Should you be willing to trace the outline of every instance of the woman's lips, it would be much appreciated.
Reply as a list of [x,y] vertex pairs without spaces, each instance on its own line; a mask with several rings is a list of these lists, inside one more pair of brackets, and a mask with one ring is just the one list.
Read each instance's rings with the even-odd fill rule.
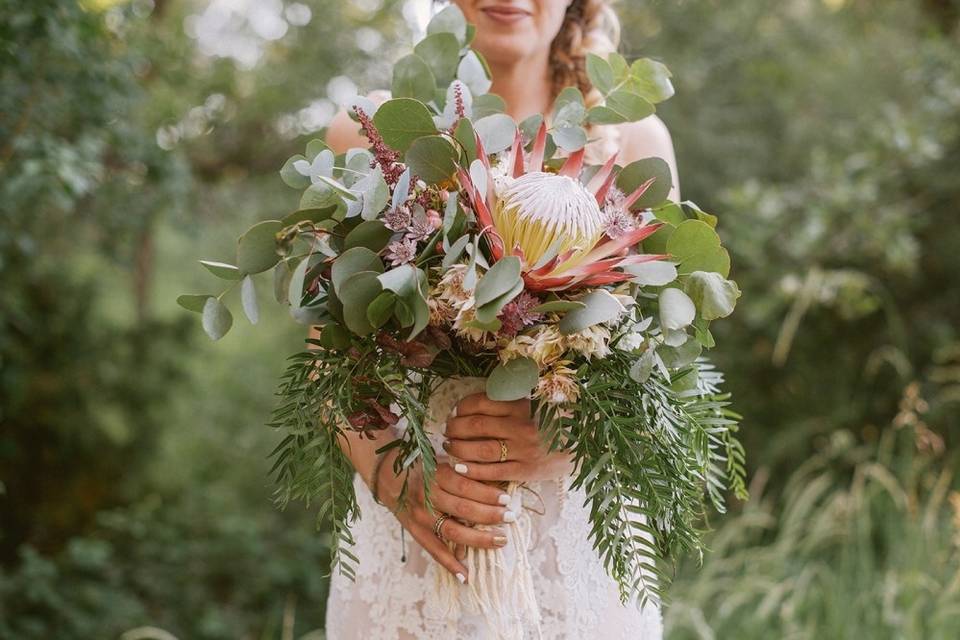
[[530,16],[529,12],[514,7],[504,6],[482,8],[481,10],[485,15],[494,21],[503,24],[515,24]]

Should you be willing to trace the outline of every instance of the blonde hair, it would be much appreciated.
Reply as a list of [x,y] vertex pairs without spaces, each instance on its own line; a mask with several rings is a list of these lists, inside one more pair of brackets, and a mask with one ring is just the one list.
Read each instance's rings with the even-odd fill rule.
[[586,57],[589,52],[605,58],[617,50],[620,38],[620,25],[618,17],[610,4],[610,0],[573,0],[567,9],[565,18],[560,30],[552,42],[550,55],[554,95],[558,94],[564,87],[575,86],[583,93],[587,106],[592,106],[600,101],[601,95],[592,86],[586,72]]

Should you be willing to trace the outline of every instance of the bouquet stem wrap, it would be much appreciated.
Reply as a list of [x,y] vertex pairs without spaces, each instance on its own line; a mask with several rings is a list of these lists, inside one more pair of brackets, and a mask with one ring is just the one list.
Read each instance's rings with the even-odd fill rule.
[[[533,575],[529,554],[533,525],[530,511],[524,507],[522,482],[496,483],[512,498],[508,508],[518,516],[515,522],[498,525],[474,525],[479,530],[501,529],[507,538],[507,546],[497,549],[467,548],[466,556],[462,561],[468,572],[468,582],[463,586],[449,571],[437,571],[435,585],[437,598],[445,615],[452,619],[458,619],[463,612],[482,615],[497,640],[526,640],[525,629],[534,629],[537,638],[542,638],[539,607],[533,582]],[[465,396],[483,391],[487,380],[483,378],[454,378],[444,382],[430,401],[434,416],[449,416],[458,401]],[[433,421],[436,426],[442,425],[442,421]],[[444,386],[452,393],[444,393]],[[448,543],[452,551],[453,543]]]

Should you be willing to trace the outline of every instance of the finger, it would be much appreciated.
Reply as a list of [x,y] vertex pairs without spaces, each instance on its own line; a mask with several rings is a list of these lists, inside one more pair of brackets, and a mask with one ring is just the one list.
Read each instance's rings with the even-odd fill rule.
[[523,442],[507,442],[506,457],[501,459],[503,451],[500,440],[466,440],[452,439],[442,442],[443,448],[449,455],[467,461],[490,463],[527,459],[531,457],[529,447]]
[[513,461],[498,463],[485,463],[469,462],[458,464],[456,471],[469,478],[483,482],[492,481],[512,481],[519,482],[526,481],[532,477],[525,463]]
[[[437,486],[448,493],[484,504],[505,506],[509,504],[510,498],[508,494],[496,487],[465,477],[448,464],[439,465],[436,475]],[[462,463],[457,463],[462,467]]]
[[468,527],[452,519],[447,519],[441,527],[441,534],[447,539],[465,547],[481,548],[488,549],[501,548],[507,544],[507,539],[503,532],[498,530],[480,530]]
[[465,559],[467,554],[467,549],[464,545],[456,544],[454,550],[454,554],[457,559],[461,561]]
[[434,534],[432,530],[412,522],[408,530],[420,546],[462,583],[466,582],[468,575],[466,568],[457,559],[445,543]]
[[446,422],[445,434],[447,438],[470,439],[493,438],[507,439],[516,437],[518,434],[535,435],[537,430],[535,425],[529,418],[513,416],[493,416],[481,414],[474,414],[467,416],[460,416],[448,418]]
[[482,414],[494,416],[506,416],[529,417],[530,413],[530,401],[526,399],[507,402],[490,400],[485,393],[477,393],[465,397],[455,406],[454,415],[461,416],[475,414]]
[[442,490],[434,490],[434,504],[436,508],[443,512],[469,522],[480,524],[499,524],[512,522],[516,521],[516,514],[505,507],[488,505],[450,494]]

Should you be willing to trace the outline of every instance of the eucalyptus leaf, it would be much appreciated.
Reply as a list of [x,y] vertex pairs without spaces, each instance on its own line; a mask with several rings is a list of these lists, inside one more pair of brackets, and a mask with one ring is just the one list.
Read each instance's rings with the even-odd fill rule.
[[362,222],[356,227],[348,233],[344,240],[344,251],[355,247],[365,247],[375,252],[378,252],[385,248],[393,234],[380,220],[371,220]]
[[708,321],[729,316],[733,312],[737,299],[742,295],[735,281],[726,279],[717,272],[693,271],[687,278],[683,288],[694,302],[701,318]]
[[207,294],[184,294],[179,296],[176,301],[178,305],[187,310],[198,313],[202,313],[206,300],[214,296]]
[[364,246],[357,246],[347,250],[335,259],[332,265],[330,279],[334,289],[341,296],[341,286],[348,278],[356,273],[367,271],[379,273],[384,272],[384,266],[380,258],[375,252]]
[[469,241],[469,235],[463,235],[454,242],[444,256],[442,262],[443,268],[448,268],[454,264],[460,257]]
[[406,151],[415,139],[427,135],[437,134],[431,113],[423,103],[409,98],[396,98],[385,102],[381,105],[373,119],[374,123],[387,145],[401,152]]
[[515,256],[507,256],[495,263],[477,283],[474,295],[477,306],[481,306],[510,291],[520,279],[521,267],[521,260]]
[[607,290],[597,289],[578,299],[586,306],[583,308],[570,310],[561,320],[559,326],[561,333],[568,335],[577,332],[594,325],[610,321],[619,317],[625,310],[622,304],[611,294]]
[[674,95],[674,88],[670,79],[672,75],[665,65],[657,61],[647,58],[642,58],[635,61],[631,66],[630,71],[632,83],[642,96],[653,103],[661,103]]
[[466,84],[475,97],[479,97],[488,92],[492,84],[488,71],[477,52],[471,49],[460,61],[457,70],[457,78]]
[[370,271],[354,273],[343,284],[338,295],[343,305],[343,313],[344,321],[348,329],[358,335],[367,335],[375,329],[367,317],[367,308],[382,291],[377,272]]
[[418,176],[428,184],[433,185],[449,180],[455,172],[458,158],[458,151],[448,138],[438,135],[420,137],[412,143],[406,154],[405,158],[409,168]]
[[305,280],[307,271],[310,265],[310,260],[307,258],[303,258],[292,272],[289,281],[287,298],[293,310],[298,310],[301,306],[303,297]]
[[202,325],[204,330],[212,340],[218,340],[224,336],[231,328],[233,321],[232,315],[225,305],[218,299],[214,297],[209,297],[205,303],[202,312]]
[[204,266],[208,271],[218,278],[226,280],[241,280],[244,274],[236,266],[220,262],[204,260],[199,260],[200,264]]
[[440,32],[429,34],[415,46],[414,51],[429,67],[432,72],[437,84],[442,87],[449,85],[454,78],[457,71],[459,60],[460,43],[456,35],[451,33]]
[[530,310],[535,313],[547,313],[564,312],[579,309],[585,309],[587,305],[583,301],[569,300],[553,300],[537,306]]
[[512,145],[516,134],[516,124],[510,116],[501,113],[487,116],[475,122],[474,127],[482,142],[486,152],[490,154],[498,153],[507,149]]
[[578,150],[585,146],[587,142],[587,135],[585,130],[579,126],[566,126],[553,131],[552,135],[556,145],[565,151],[570,152]]
[[434,15],[427,26],[427,33],[430,35],[442,33],[449,33],[455,36],[461,46],[467,45],[467,22],[461,10],[455,4],[450,4]]
[[631,281],[642,286],[663,286],[672,282],[676,279],[678,274],[676,266],[671,262],[663,260],[659,260],[632,265],[623,266],[624,271],[634,276]]
[[374,328],[378,328],[382,326],[389,320],[393,313],[397,298],[396,294],[391,291],[383,291],[372,301],[367,309],[367,318],[369,322]]
[[238,268],[248,274],[260,273],[271,268],[279,262],[280,256],[277,252],[277,235],[284,227],[284,223],[278,220],[268,220],[259,223],[250,228],[238,241],[237,260]]
[[410,98],[423,102],[428,102],[432,100],[436,84],[433,72],[429,64],[417,54],[410,54],[397,61],[393,68],[393,77],[391,87],[391,92],[394,98]]
[[655,107],[648,101],[639,95],[626,90],[616,90],[608,95],[605,102],[605,106],[624,116],[626,121],[633,122],[638,121],[651,115],[655,112]]
[[668,368],[676,370],[687,366],[691,364],[701,355],[702,349],[702,345],[694,340],[686,340],[683,344],[675,347],[665,345],[658,348],[658,353],[664,363]]
[[301,161],[307,161],[304,156],[298,154],[286,160],[279,172],[284,183],[293,188],[299,190],[307,188],[311,183],[310,179],[299,172],[294,168],[294,164]]
[[652,177],[654,181],[641,197],[630,208],[635,211],[658,206],[666,200],[672,187],[672,174],[669,166],[662,158],[651,157],[635,161],[625,166],[617,177],[615,182],[618,188],[628,195]]
[[587,53],[586,60],[586,70],[589,78],[594,87],[604,95],[610,92],[616,82],[613,70],[610,64],[598,55],[591,53]]
[[247,275],[241,283],[241,301],[243,310],[250,323],[256,325],[259,320],[259,308],[257,300],[255,286],[251,276]]
[[726,278],[729,273],[730,263],[729,255],[720,243],[720,239],[715,230],[708,224],[699,220],[687,220],[679,225],[667,241],[666,250],[679,264],[678,270],[682,274],[688,274],[694,271],[713,271]]
[[504,113],[506,109],[506,103],[499,95],[486,93],[488,94],[478,95],[474,97],[472,107],[473,112],[471,120],[475,121],[493,114]]
[[661,327],[665,330],[680,330],[690,325],[694,320],[696,313],[696,307],[688,295],[678,288],[669,287],[662,290],[658,296],[660,321]]
[[471,122],[469,119],[461,119],[457,124],[454,133],[455,139],[460,143],[464,158],[464,164],[468,164],[477,158],[477,149],[475,131]]
[[486,382],[486,394],[491,400],[500,401],[512,401],[527,398],[538,383],[539,369],[535,361],[529,358],[515,358],[504,364],[497,366],[491,373]]

